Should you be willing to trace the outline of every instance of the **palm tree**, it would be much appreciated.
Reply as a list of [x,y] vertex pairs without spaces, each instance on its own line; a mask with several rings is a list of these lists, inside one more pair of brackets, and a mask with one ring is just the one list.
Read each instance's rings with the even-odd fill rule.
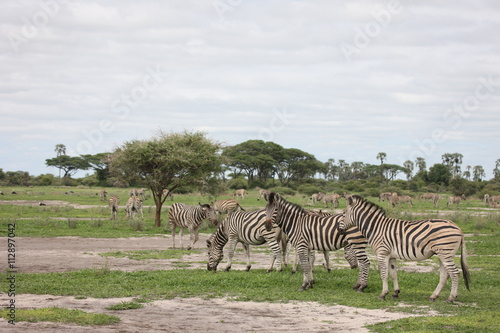
[[[56,144],[55,149],[56,155],[58,159],[61,155],[66,155],[66,148],[64,144]],[[59,178],[61,178],[61,170],[59,167]]]
[[382,165],[386,159],[387,158],[387,154],[384,152],[380,152],[378,153],[376,158],[380,160],[381,164]]

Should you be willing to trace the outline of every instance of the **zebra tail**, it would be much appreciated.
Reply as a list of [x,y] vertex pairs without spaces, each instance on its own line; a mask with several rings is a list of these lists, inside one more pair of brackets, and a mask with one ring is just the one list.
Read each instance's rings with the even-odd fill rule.
[[465,285],[468,291],[470,291],[469,285],[471,280],[469,271],[467,266],[466,257],[466,247],[463,235],[462,237],[461,256],[461,264],[464,280]]
[[238,205],[242,211],[246,211],[245,210],[239,203]]

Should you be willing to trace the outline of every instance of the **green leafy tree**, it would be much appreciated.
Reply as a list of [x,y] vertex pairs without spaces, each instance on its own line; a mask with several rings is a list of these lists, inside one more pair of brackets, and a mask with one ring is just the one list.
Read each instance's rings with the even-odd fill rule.
[[495,169],[493,170],[494,178],[496,179],[500,179],[500,159],[497,159],[495,163]]
[[473,167],[473,180],[476,181],[482,181],[482,180],[486,175],[483,167],[479,165]]
[[160,131],[156,136],[149,140],[135,140],[126,142],[115,150],[110,157],[110,170],[113,175],[127,181],[139,180],[149,186],[156,205],[155,220],[155,226],[161,226],[161,214],[162,206],[166,199],[163,191],[167,189],[172,192],[183,186],[195,186],[200,188],[213,181],[214,175],[220,174],[223,161],[220,153],[221,145],[209,139],[201,132],[185,132],[168,134]]
[[385,163],[384,162],[387,158],[387,154],[384,152],[379,152],[376,157],[379,161],[380,160],[381,165]]
[[442,164],[436,164],[431,167],[430,168],[427,177],[429,182],[432,183],[440,185],[444,185],[448,186],[452,177],[452,175],[449,169],[446,165]]
[[50,159],[46,159],[46,165],[49,167],[55,167],[64,172],[63,178],[70,177],[80,170],[87,170],[90,166],[88,162],[83,158],[79,156],[74,156],[74,157],[66,155],[61,155]]
[[96,177],[98,183],[96,184],[104,185],[106,181],[110,176],[109,171],[109,159],[110,153],[100,153],[93,155],[81,155],[83,159],[85,159],[89,166],[95,171]]
[[276,164],[277,174],[282,185],[288,185],[291,180],[297,181],[309,177],[313,177],[315,173],[323,168],[323,164],[314,157],[314,156],[296,148],[283,149],[282,159]]

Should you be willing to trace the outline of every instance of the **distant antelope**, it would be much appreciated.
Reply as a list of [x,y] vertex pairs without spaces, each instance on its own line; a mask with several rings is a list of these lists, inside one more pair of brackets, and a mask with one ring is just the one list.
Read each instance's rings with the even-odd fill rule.
[[119,206],[120,200],[118,196],[112,196],[109,200],[109,206],[111,214],[111,219],[114,220],[116,219]]

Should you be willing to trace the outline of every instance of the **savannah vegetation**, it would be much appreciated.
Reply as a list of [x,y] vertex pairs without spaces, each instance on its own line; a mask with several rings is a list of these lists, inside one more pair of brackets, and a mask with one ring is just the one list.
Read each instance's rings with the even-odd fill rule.
[[[62,295],[78,297],[136,297],[142,302],[118,303],[115,308],[132,310],[149,301],[177,297],[227,298],[236,301],[278,302],[299,301],[314,301],[324,304],[338,304],[369,309],[384,309],[417,313],[423,316],[372,325],[370,329],[377,332],[435,332],[448,331],[473,332],[497,332],[500,328],[496,318],[500,313],[500,261],[499,208],[486,206],[482,198],[484,194],[500,194],[500,158],[493,171],[493,178],[486,180],[486,171],[480,166],[461,166],[462,157],[459,153],[443,155],[443,162],[427,168],[423,157],[400,166],[387,163],[388,157],[385,153],[378,153],[379,166],[358,162],[348,163],[344,160],[320,162],[311,155],[296,149],[286,149],[274,143],[252,140],[230,147],[223,147],[198,133],[183,133],[175,137],[161,132],[152,140],[126,142],[113,152],[68,158],[63,144],[56,146],[56,157],[47,159],[46,164],[61,170],[60,176],[42,175],[35,177],[23,172],[0,172],[0,199],[13,203],[0,206],[0,224],[5,238],[8,223],[16,223],[16,237],[51,237],[68,236],[91,237],[144,237],[170,234],[167,218],[168,206],[175,201],[189,204],[208,203],[217,198],[229,198],[236,188],[246,188],[250,195],[239,201],[245,209],[256,209],[266,204],[257,200],[258,187],[277,191],[292,202],[315,209],[324,209],[324,203],[311,204],[309,196],[318,191],[359,194],[387,209],[388,216],[409,219],[430,218],[445,215],[456,222],[467,235],[468,262],[472,277],[471,293],[466,290],[461,278],[458,301],[448,304],[443,297],[432,303],[426,300],[438,281],[437,267],[431,273],[399,272],[399,279],[402,290],[400,300],[378,300],[381,282],[373,260],[368,287],[363,294],[351,291],[358,272],[342,267],[329,273],[318,266],[315,270],[316,284],[312,290],[298,292],[294,286],[301,284],[301,274],[292,275],[289,268],[280,273],[256,269],[246,272],[236,270],[214,274],[205,270],[182,269],[132,272],[113,271],[103,267],[63,273],[18,273],[18,293]],[[119,211],[117,220],[111,221],[107,201],[101,201],[98,195],[99,189],[106,189],[108,196],[119,195],[124,206],[131,187],[146,188],[144,219],[126,220],[123,208]],[[126,252],[102,254],[109,256],[125,256],[135,260],[170,258],[182,261],[185,250],[160,249],[156,251]],[[467,199],[461,202],[459,207],[448,207],[444,198],[434,208],[433,203],[416,199],[423,192],[439,193],[444,197],[464,194]],[[377,200],[381,191],[413,196],[413,206],[400,205],[393,207]],[[46,314],[56,312],[57,321],[77,315],[57,309],[46,309],[42,311],[26,311],[35,320],[47,320]],[[74,180],[75,170],[94,170],[93,174]],[[170,140],[178,139],[186,149],[174,152]],[[214,228],[206,223],[199,231],[213,233]],[[14,200],[31,200],[33,205],[16,205]],[[162,195],[164,189],[173,190],[173,200]],[[417,264],[433,266],[438,262],[435,258]],[[170,166],[169,174],[158,164],[158,160]],[[6,293],[7,284],[0,284],[1,291]],[[345,200],[340,200],[339,210],[345,207]],[[55,199],[63,204],[52,205]],[[434,310],[439,316],[429,316]]]

